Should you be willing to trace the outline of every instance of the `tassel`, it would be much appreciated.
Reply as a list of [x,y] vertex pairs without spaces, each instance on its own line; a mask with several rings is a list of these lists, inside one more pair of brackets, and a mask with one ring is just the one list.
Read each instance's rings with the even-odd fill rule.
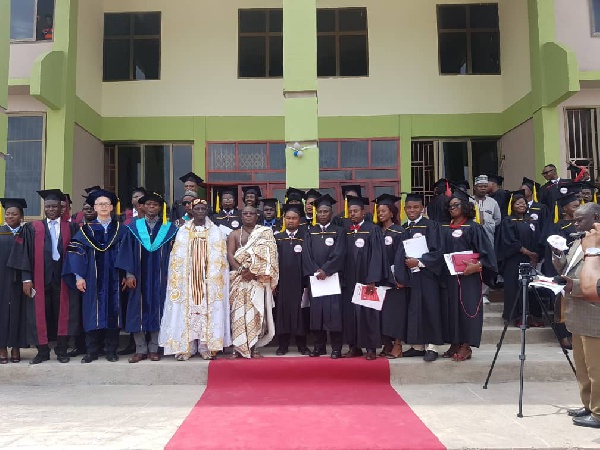
[[585,204],[585,202],[583,198],[581,198],[580,201],[580,206]]
[[121,215],[121,206],[120,199],[117,200],[116,211],[116,215],[119,216]]
[[277,218],[280,218],[281,216],[281,208],[280,203],[281,202],[277,201],[276,209],[277,211]]
[[479,206],[477,202],[475,205],[475,219],[476,223],[481,224],[481,222],[480,211]]
[[167,223],[167,206],[166,202],[163,202],[163,212],[162,223],[165,224]]
[[311,222],[312,226],[316,226],[317,222],[316,212],[313,206],[313,213]]
[[378,223],[377,207],[377,203],[374,203],[373,212],[373,223],[376,224]]
[[0,224],[4,224],[4,220],[3,215],[2,207],[0,207]]
[[349,217],[348,208],[348,201],[347,197],[345,197],[344,210],[344,218],[348,219],[347,218]]
[[220,196],[217,192],[216,201],[215,209],[216,213],[220,213],[221,212],[220,203]]
[[533,198],[534,202],[538,203],[537,190],[536,185],[534,181],[533,188]]
[[452,194],[449,183],[450,182],[446,181],[446,195],[447,197],[451,197]]
[[593,202],[597,204],[597,195],[595,191],[594,190],[593,198]]
[[508,205],[508,209],[507,212],[509,216],[512,214],[512,208],[513,194],[511,194],[510,200]]
[[554,223],[558,223],[559,219],[559,212],[558,205],[555,201],[554,214]]
[[282,233],[286,230],[285,219],[286,218],[282,218],[282,226],[280,232],[282,232]]
[[401,223],[404,223],[405,221],[405,211],[403,206],[403,202],[401,198],[400,203],[400,216],[401,214],[400,220],[401,218]]

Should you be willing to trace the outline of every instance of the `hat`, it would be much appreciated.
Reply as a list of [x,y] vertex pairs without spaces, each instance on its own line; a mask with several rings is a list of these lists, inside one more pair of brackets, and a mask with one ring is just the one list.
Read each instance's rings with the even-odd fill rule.
[[317,207],[317,209],[322,206],[327,206],[331,207],[338,202],[332,197],[328,194],[325,194],[315,200],[313,204],[316,209]]
[[266,198],[261,200],[262,204],[263,202],[263,206],[269,206],[276,207],[279,201],[277,198]]
[[362,207],[360,208],[364,208],[364,206],[369,204],[369,199],[364,197],[350,196],[349,194],[347,197],[346,195],[348,202],[348,207],[356,205]]
[[113,193],[102,189],[91,192],[86,199],[86,203],[93,207],[97,199],[101,197],[105,197],[109,199],[110,203],[114,206],[116,206],[118,202],[118,197]]
[[99,190],[101,190],[101,187],[97,185],[95,185],[90,187],[84,188],[84,191],[88,194],[89,194],[94,191]]
[[393,205],[400,200],[401,200],[401,197],[399,197],[389,194],[386,193],[379,196],[375,199],[371,201],[377,205],[386,205],[388,206]]
[[493,182],[500,186],[503,184],[504,178],[501,176],[494,174],[488,174],[488,182]]
[[187,197],[199,198],[197,192],[188,190],[187,192],[186,190],[182,196],[182,198]]
[[583,189],[589,189],[593,192],[591,193],[595,192],[596,188],[594,184],[590,182],[584,181],[582,182],[578,182],[576,185],[577,189],[579,192]]
[[360,198],[362,195],[362,189],[360,185],[342,185],[341,187],[342,195],[345,197],[349,191],[355,191]]
[[475,176],[474,185],[482,184],[486,184],[488,183],[488,179],[487,175],[480,175],[476,177]]
[[238,195],[237,197],[238,192],[237,187],[227,186],[223,186],[217,187],[213,190],[213,196],[215,207],[215,212],[217,213],[221,212],[221,207],[222,199],[223,195],[228,194],[233,196],[234,200],[234,207],[236,207],[238,203]]
[[466,201],[468,202],[470,197],[469,195],[461,190],[458,189],[454,191],[451,197],[457,198],[461,200],[462,201]]
[[562,208],[568,204],[575,201],[579,201],[578,196],[577,198],[577,193],[572,191],[562,196],[558,198],[557,197],[557,202],[560,207]]
[[145,188],[140,186],[140,187],[133,188],[131,192],[132,195],[137,192],[139,192],[145,195],[147,192]]
[[405,201],[405,203],[410,201],[414,201],[424,203],[424,199],[422,194],[418,193],[404,193],[402,194],[406,194]]
[[60,189],[49,189],[47,190],[41,190],[37,191],[38,194],[42,199],[47,200],[65,201],[65,196]]
[[154,201],[160,204],[161,205],[166,202],[162,196],[155,192],[150,192],[138,199],[138,203],[143,205],[144,204],[148,201]]
[[287,200],[287,202],[294,201],[298,201],[302,202],[302,201],[304,197],[304,192],[298,189],[291,187],[286,190],[285,196]]
[[440,191],[444,190],[446,192],[444,192],[446,196],[450,196],[451,195],[451,191],[448,179],[442,178],[440,179],[434,183],[434,191],[436,191],[442,193]]
[[21,198],[0,198],[0,202],[3,208],[6,209],[13,207],[15,207],[21,210],[21,213],[23,209],[27,208],[27,204],[25,199]]
[[179,177],[179,180],[184,183],[188,181],[192,181],[196,183],[197,184],[202,184],[204,180],[193,172],[188,172],[188,173]]
[[254,193],[258,198],[262,197],[262,193],[260,187],[255,185],[250,185],[252,186],[244,186],[241,188],[243,193],[243,197],[245,198],[247,194],[252,193]]
[[297,213],[299,216],[303,216],[303,209],[302,205],[298,204],[293,204],[287,203],[283,205],[282,206],[283,214],[285,215],[288,211],[292,211]]
[[456,188],[463,188],[467,190],[470,189],[470,184],[468,180],[462,180],[453,183]]
[[304,199],[307,200],[310,198],[318,198],[322,195],[318,190],[314,189],[309,189],[304,195]]

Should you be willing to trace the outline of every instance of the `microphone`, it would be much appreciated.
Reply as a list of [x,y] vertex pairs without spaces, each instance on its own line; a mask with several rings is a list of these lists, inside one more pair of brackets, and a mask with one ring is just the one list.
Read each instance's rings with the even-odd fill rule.
[[586,232],[584,230],[583,232],[579,232],[571,233],[570,232],[569,237],[576,239],[580,239],[586,236]]

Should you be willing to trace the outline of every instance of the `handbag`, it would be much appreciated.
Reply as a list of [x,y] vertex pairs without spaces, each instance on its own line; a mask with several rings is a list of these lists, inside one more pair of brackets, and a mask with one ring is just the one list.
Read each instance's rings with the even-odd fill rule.
[[454,268],[457,273],[463,273],[466,269],[468,263],[475,263],[479,262],[479,253],[473,253],[471,254],[452,254],[452,261]]

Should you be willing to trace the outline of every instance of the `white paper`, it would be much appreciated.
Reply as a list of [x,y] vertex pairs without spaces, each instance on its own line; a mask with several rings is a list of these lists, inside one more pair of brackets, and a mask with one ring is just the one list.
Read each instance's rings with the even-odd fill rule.
[[361,297],[362,289],[365,285],[356,282],[354,293],[352,299],[352,303],[362,306],[381,311],[385,297],[386,291],[391,288],[387,287],[376,287],[377,294],[379,299],[378,301],[366,300],[362,300]]
[[564,294],[564,285],[560,285],[554,282],[553,283],[553,278],[549,277],[538,276],[536,280],[530,283],[529,282],[529,286],[534,287],[546,288],[552,291],[556,295],[560,294]]
[[559,235],[552,235],[547,238],[547,242],[551,245],[550,246],[560,251],[565,251],[569,249],[568,245],[567,247],[567,242],[565,238]]
[[463,273],[457,273],[455,270],[454,265],[452,260],[452,256],[456,254],[473,254],[473,252],[471,251],[464,251],[462,252],[456,252],[448,254],[444,254],[444,259],[446,263],[448,269],[451,275],[458,275]]
[[429,252],[425,235],[405,240],[404,239],[403,244],[405,251],[406,256],[409,258],[421,258],[424,254]]
[[341,295],[341,291],[338,272],[328,277],[324,280],[320,280],[315,277],[317,276],[310,276],[311,293],[313,298],[334,295]]
[[301,308],[306,308],[310,307],[310,296],[306,287],[303,292],[303,294],[301,302]]

